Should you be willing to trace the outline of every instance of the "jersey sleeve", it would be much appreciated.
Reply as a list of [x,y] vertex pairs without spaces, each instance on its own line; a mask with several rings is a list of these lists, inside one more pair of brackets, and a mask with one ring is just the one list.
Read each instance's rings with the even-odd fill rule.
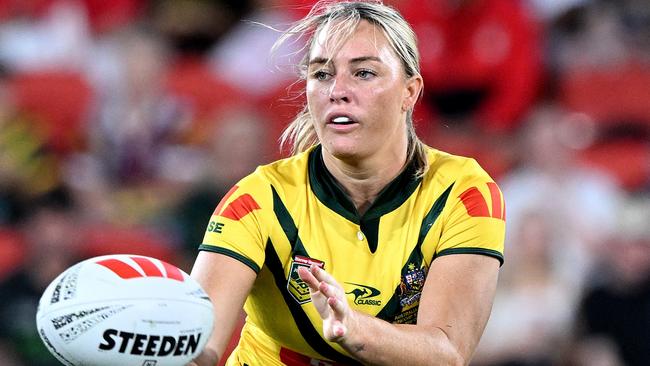
[[471,159],[463,166],[462,173],[455,183],[448,200],[444,214],[445,218],[439,243],[434,257],[452,254],[479,254],[494,257],[502,264],[504,260],[505,218],[505,202],[501,191],[497,185],[475,160]]
[[268,236],[264,223],[265,210],[272,209],[269,196],[270,186],[253,173],[239,182],[223,197],[213,213],[207,226],[202,243],[198,249],[223,254],[238,260],[258,273],[263,264],[265,259],[265,240]]

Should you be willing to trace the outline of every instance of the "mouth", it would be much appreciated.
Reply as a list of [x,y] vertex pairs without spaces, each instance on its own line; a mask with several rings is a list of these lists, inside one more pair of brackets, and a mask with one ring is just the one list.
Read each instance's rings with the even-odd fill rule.
[[338,116],[331,118],[329,121],[330,124],[337,125],[350,125],[355,123],[357,122],[347,116]]

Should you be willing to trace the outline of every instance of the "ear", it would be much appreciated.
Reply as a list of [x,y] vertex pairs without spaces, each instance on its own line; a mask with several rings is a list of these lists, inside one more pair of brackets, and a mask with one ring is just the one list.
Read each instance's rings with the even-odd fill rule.
[[415,104],[420,97],[422,92],[423,86],[423,80],[421,75],[418,74],[413,76],[406,80],[405,94],[402,105],[402,110],[405,111],[411,110],[414,108]]

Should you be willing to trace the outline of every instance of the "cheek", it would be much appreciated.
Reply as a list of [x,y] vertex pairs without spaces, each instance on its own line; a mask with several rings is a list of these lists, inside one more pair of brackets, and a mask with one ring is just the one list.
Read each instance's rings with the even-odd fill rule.
[[322,90],[313,83],[308,82],[306,86],[305,91],[306,99],[308,107],[311,112],[316,112],[319,110],[319,106],[322,106],[324,100],[324,96]]
[[374,88],[371,92],[371,96],[374,105],[373,108],[378,116],[383,117],[388,120],[397,119],[401,113],[402,95],[396,91],[396,88],[385,88]]
[[308,96],[314,94],[316,90],[316,88],[313,82],[307,81],[305,85],[305,91]]

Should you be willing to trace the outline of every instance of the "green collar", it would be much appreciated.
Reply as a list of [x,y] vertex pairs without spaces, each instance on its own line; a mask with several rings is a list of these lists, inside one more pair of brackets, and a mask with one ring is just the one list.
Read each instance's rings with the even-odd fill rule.
[[414,162],[409,163],[407,167],[381,191],[364,215],[360,216],[351,200],[330,172],[326,168],[322,158],[322,146],[318,145],[310,152],[308,165],[309,173],[309,179],[312,190],[318,199],[326,206],[356,224],[366,221],[376,219],[394,210],[403,204],[411,195],[420,183],[422,178],[415,178],[416,167]]

